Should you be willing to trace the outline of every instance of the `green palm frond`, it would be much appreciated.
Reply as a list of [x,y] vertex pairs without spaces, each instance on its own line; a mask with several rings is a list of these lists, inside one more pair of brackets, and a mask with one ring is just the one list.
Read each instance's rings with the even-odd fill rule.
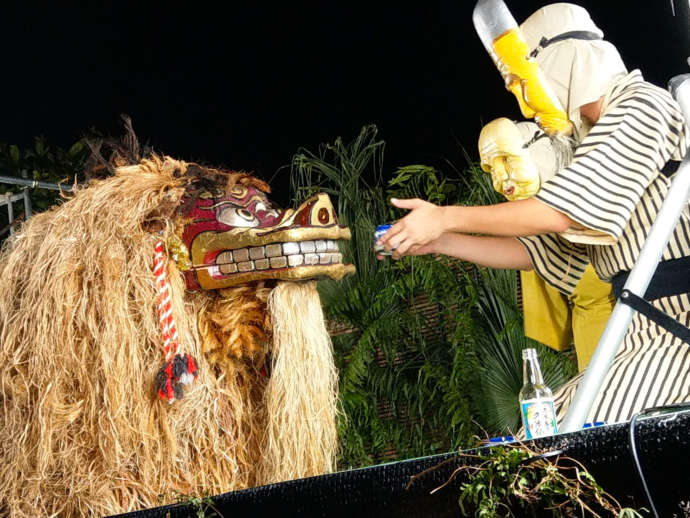
[[352,240],[340,248],[345,260],[354,264],[358,272],[340,281],[319,281],[319,291],[326,316],[347,330],[333,336],[334,352],[340,375],[340,403],[343,413],[338,425],[341,448],[339,467],[357,467],[395,458],[417,457],[471,446],[479,430],[475,421],[496,434],[507,428],[515,429],[518,417],[517,394],[522,384],[522,347],[538,347],[545,376],[553,389],[565,378],[561,358],[524,338],[520,312],[517,307],[515,272],[486,272],[478,277],[468,274],[468,264],[448,257],[407,257],[397,261],[378,261],[373,251],[373,231],[377,225],[403,216],[405,211],[394,209],[387,203],[389,197],[426,199],[439,204],[486,204],[498,201],[488,175],[473,163],[452,178],[422,164],[398,168],[386,185],[383,178],[383,143],[375,126],[365,126],[350,144],[338,137],[333,144],[322,144],[316,154],[301,148],[292,160],[292,194],[297,200],[320,191],[330,194],[340,221],[351,228]]
[[[382,169],[384,145],[375,126],[365,126],[351,144],[339,138],[332,144],[322,144],[316,154],[301,148],[292,163],[292,188],[296,199],[320,191],[330,193],[340,221],[350,227],[353,238],[342,250],[345,260],[356,265],[357,273],[338,282],[322,281],[318,285],[327,319],[349,326],[349,332],[332,337],[340,377],[340,394],[344,417],[338,424],[342,446],[340,462],[343,466],[362,465],[374,459],[386,459],[386,455],[417,456],[467,445],[472,435],[467,378],[457,372],[467,365],[458,359],[468,355],[457,351],[462,345],[455,337],[467,335],[468,331],[458,332],[459,326],[467,326],[470,321],[456,316],[459,302],[467,293],[464,279],[457,275],[457,262],[429,257],[409,258],[399,261],[378,261],[373,252],[373,232],[376,226],[400,216],[387,202],[389,196],[430,198],[438,203],[452,201],[458,194],[459,180],[451,181],[432,168],[420,165],[400,168],[388,185],[384,184]],[[428,318],[434,318],[435,330],[430,334]],[[433,315],[419,313],[423,308],[431,308]]]
[[[356,266],[360,277],[374,275],[379,268],[378,262],[372,252],[374,231],[376,226],[386,221],[387,213],[383,175],[383,158],[385,142],[379,139],[377,126],[364,126],[352,143],[346,145],[340,137],[332,144],[322,144],[316,154],[304,148],[300,149],[293,158],[291,172],[291,191],[296,202],[316,192],[324,192],[331,196],[341,223],[349,226],[352,234],[352,240],[342,248],[345,260],[353,262]],[[345,280],[344,284],[352,283],[351,278]]]
[[475,335],[475,345],[481,372],[481,390],[475,393],[475,403],[478,408],[482,423],[488,432],[495,435],[501,435],[518,429],[520,421],[518,395],[523,382],[522,375],[522,349],[527,348],[537,348],[545,383],[554,391],[574,374],[574,366],[570,360],[562,355],[535,341],[525,337],[522,322],[522,315],[518,307],[516,298],[517,288],[517,273],[513,270],[485,270],[477,281],[478,298],[477,311],[482,318],[478,321],[485,332]]

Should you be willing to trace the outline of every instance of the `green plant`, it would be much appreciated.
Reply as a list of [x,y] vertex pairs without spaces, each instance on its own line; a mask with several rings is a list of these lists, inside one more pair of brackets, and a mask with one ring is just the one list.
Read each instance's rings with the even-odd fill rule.
[[[504,435],[514,433],[520,425],[518,394],[523,382],[521,350],[525,348],[537,348],[546,384],[554,391],[578,372],[573,356],[558,352],[524,336],[523,316],[517,300],[518,286],[518,273],[513,270],[497,270],[485,268],[477,268],[468,287],[474,291],[475,305],[472,312],[476,326],[469,339],[477,359],[478,371],[478,385],[472,392],[472,399],[477,421],[488,435]],[[468,162],[461,179],[465,188],[459,189],[458,203],[468,205],[482,205],[506,202],[493,188],[490,175],[486,173],[477,164]],[[457,168],[449,163],[450,168],[457,172]]]
[[372,251],[375,225],[402,217],[406,213],[388,205],[388,198],[423,198],[438,204],[485,204],[499,202],[488,175],[473,163],[457,176],[447,176],[427,165],[412,165],[398,168],[386,184],[383,172],[384,145],[375,126],[366,126],[350,144],[339,138],[332,144],[322,144],[316,154],[301,148],[292,160],[291,189],[296,201],[321,190],[332,196],[340,221],[350,227],[353,239],[341,248],[345,261],[354,263],[358,272],[338,282],[323,280],[318,286],[327,319],[341,331],[333,334],[334,351],[340,374],[340,393],[343,416],[339,423],[342,468],[368,465],[381,460],[419,456],[468,447],[479,425],[490,435],[503,435],[506,429],[516,430],[519,419],[517,395],[522,384],[522,347],[536,347],[539,351],[547,382],[554,389],[575,371],[568,359],[523,337],[521,314],[516,302],[517,272],[489,272],[445,256],[406,257],[398,261],[378,261]]
[[467,313],[458,312],[458,307],[470,305],[463,275],[458,275],[459,262],[445,258],[422,257],[393,261],[377,261],[373,252],[373,231],[377,225],[400,216],[386,202],[391,194],[421,196],[441,201],[456,192],[456,186],[430,167],[414,166],[399,169],[386,191],[382,170],[384,142],[378,139],[376,126],[366,126],[349,145],[338,139],[332,144],[322,144],[317,154],[301,149],[292,161],[292,191],[297,199],[318,191],[326,191],[333,199],[340,221],[351,228],[353,239],[342,248],[345,260],[355,264],[358,273],[339,282],[320,281],[319,288],[327,318],[348,330],[332,337],[340,375],[340,391],[344,417],[339,424],[342,467],[363,466],[384,459],[417,456],[458,448],[467,444],[475,430],[471,417],[468,392],[472,378],[471,355],[462,345],[471,325]]
[[507,446],[499,446],[483,450],[476,454],[459,456],[467,462],[455,470],[444,486],[449,484],[456,477],[461,477],[459,503],[462,515],[489,518],[503,518],[519,516],[541,516],[545,513],[555,517],[577,517],[585,515],[599,517],[603,515],[624,518],[642,517],[636,510],[622,507],[618,501],[601,487],[583,465],[578,460],[557,453],[541,453],[522,444]]
[[397,168],[394,176],[388,183],[387,193],[390,197],[405,198],[422,196],[428,201],[435,204],[446,204],[458,199],[461,192],[462,183],[460,179],[454,179],[442,176],[440,172],[432,167],[424,165],[409,165]]
[[537,348],[545,382],[552,390],[556,390],[576,373],[576,366],[572,359],[524,336],[522,314],[517,303],[517,272],[513,270],[482,269],[478,274],[472,286],[477,290],[475,311],[478,330],[471,338],[478,359],[479,385],[472,395],[479,422],[490,435],[504,435],[516,432],[520,425],[518,394],[523,383],[522,364],[522,350],[526,348]]
[[[64,182],[67,186],[75,181],[79,182],[84,180],[83,169],[90,152],[87,146],[83,140],[79,140],[66,149],[49,143],[42,137],[35,137],[32,147],[22,148],[13,144],[0,143],[0,174],[10,176],[53,183]],[[33,190],[31,194],[32,204],[37,211],[44,210],[56,203],[59,199],[59,193],[55,191]],[[17,192],[20,188],[16,186],[0,184],[0,193],[9,192]]]
[[[223,518],[223,516],[220,512],[214,505],[214,503],[210,495],[206,494],[196,496],[194,495],[189,495],[178,492],[174,492],[172,495],[172,500],[176,503],[191,507],[193,511],[194,518],[215,518],[213,517]],[[168,500],[162,494],[160,497],[161,503]]]
[[[87,147],[83,141],[78,141],[66,149],[51,145],[42,137],[35,137],[33,146],[23,149],[13,144],[0,143],[0,175],[59,184],[70,185],[75,182],[80,183],[84,178],[82,171],[89,153]],[[55,190],[33,189],[12,184],[0,183],[0,194],[18,194],[24,189],[28,189],[31,208],[31,212],[39,212],[45,210],[59,202],[61,193]],[[19,201],[14,204],[13,221],[9,221],[9,212],[7,207],[0,207],[0,240],[4,239],[11,227],[23,221],[27,217],[27,212],[23,202]]]

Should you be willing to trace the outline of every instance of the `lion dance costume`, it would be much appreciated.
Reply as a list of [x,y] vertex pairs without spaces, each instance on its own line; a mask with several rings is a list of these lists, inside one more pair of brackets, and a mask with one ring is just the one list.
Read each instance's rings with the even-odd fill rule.
[[349,230],[339,224],[327,195],[315,195],[294,210],[276,211],[267,198],[268,184],[245,173],[228,172],[155,155],[134,165],[119,164],[113,176],[91,182],[62,205],[35,216],[5,245],[0,260],[0,453],[0,513],[4,516],[90,516],[114,514],[171,502],[174,494],[212,494],[333,471],[336,451],[337,374],[314,279],[324,275],[338,280],[355,268],[344,264],[336,242],[350,238]]

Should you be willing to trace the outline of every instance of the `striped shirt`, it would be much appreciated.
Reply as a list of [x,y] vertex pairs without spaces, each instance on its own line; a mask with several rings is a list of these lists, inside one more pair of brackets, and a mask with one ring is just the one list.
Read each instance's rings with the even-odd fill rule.
[[[534,268],[547,282],[566,294],[570,295],[590,261],[601,280],[609,281],[619,272],[632,269],[672,182],[660,171],[670,160],[681,161],[690,143],[690,134],[678,105],[668,92],[643,80],[641,73],[636,70],[614,83],[605,96],[599,120],[577,148],[572,163],[543,185],[536,198],[555,209],[566,214],[576,223],[564,234],[545,234],[518,238],[529,254]],[[662,256],[662,260],[676,259],[690,255],[690,205],[686,206]]]

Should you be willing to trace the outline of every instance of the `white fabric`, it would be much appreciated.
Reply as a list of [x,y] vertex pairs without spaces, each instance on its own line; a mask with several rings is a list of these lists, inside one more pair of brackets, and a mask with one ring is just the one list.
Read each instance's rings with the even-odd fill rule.
[[[554,43],[539,51],[536,60],[549,84],[565,109],[574,127],[576,140],[581,140],[589,130],[589,126],[580,116],[579,108],[602,97],[613,82],[627,74],[627,70],[616,48],[609,42],[602,40],[588,40],[568,39]],[[542,37],[549,38],[571,31],[584,31],[593,32],[603,37],[603,33],[594,23],[585,9],[577,5],[566,3],[556,3],[544,7],[535,12],[520,25],[520,29],[531,51],[538,47]]]

